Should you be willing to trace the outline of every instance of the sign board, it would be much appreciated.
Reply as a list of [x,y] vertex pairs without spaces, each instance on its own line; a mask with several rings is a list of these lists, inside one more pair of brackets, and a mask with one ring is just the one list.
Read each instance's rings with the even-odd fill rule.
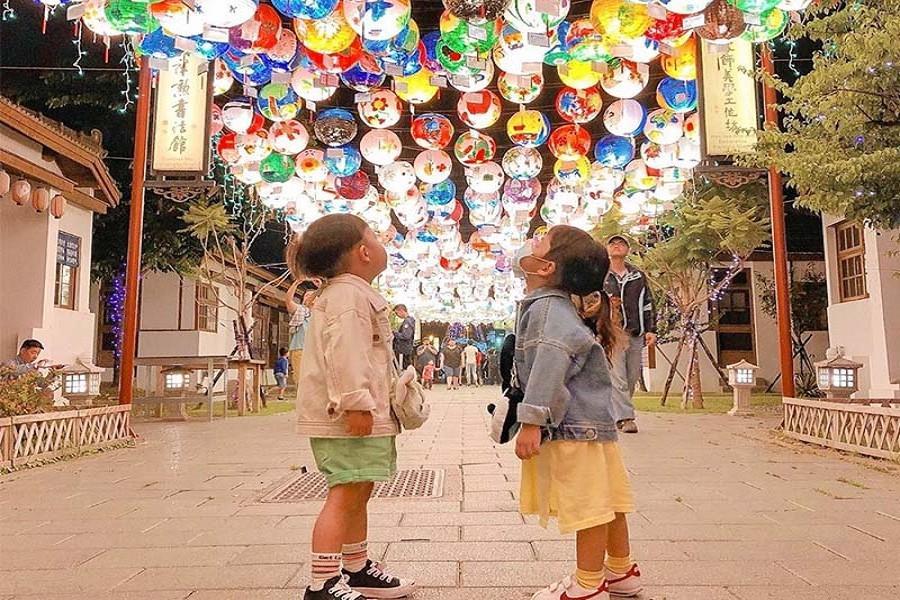
[[727,156],[752,150],[756,144],[757,116],[757,84],[752,75],[755,64],[753,48],[750,42],[734,39],[726,51],[715,48],[705,41],[701,43],[701,90],[703,103],[702,108],[702,134],[706,156]]
[[169,174],[194,174],[205,176],[208,171],[209,145],[209,123],[212,104],[209,68],[204,68],[206,61],[194,54],[185,52],[169,61],[168,70],[159,71],[153,110],[153,131],[151,169],[154,173]]

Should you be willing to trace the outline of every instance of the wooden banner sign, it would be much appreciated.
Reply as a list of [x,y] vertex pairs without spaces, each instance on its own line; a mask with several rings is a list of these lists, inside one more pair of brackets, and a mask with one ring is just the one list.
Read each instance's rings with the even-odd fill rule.
[[752,43],[742,40],[733,40],[726,50],[703,41],[701,45],[702,134],[706,156],[728,156],[752,150],[756,142],[756,133],[758,126],[757,85],[752,73],[755,65]]

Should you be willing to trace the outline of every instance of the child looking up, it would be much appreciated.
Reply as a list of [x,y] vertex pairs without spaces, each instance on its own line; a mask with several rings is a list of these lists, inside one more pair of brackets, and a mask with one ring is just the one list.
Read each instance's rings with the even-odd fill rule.
[[350,214],[331,214],[316,220],[289,250],[288,261],[298,277],[322,277],[325,281],[315,302],[306,336],[300,375],[301,396],[297,399],[298,431],[309,438],[318,469],[326,478],[329,492],[312,532],[311,583],[305,593],[304,600],[360,600],[364,598],[399,598],[414,592],[415,584],[390,575],[367,556],[367,504],[376,481],[388,481],[396,471],[395,437],[399,429],[390,411],[389,388],[392,384],[392,336],[387,301],[372,288],[371,283],[387,266],[387,252],[365,221]]
[[516,441],[516,454],[522,461],[520,512],[538,515],[543,527],[554,516],[562,533],[576,531],[577,572],[533,595],[533,600],[588,599],[607,600],[610,594],[634,596],[641,591],[638,568],[631,561],[625,513],[633,512],[633,496],[618,446],[616,424],[611,412],[612,385],[605,351],[578,313],[569,295],[586,296],[601,289],[610,263],[605,250],[586,233],[570,226],[555,226],[533,247],[517,258],[518,271],[525,277],[527,294],[521,304],[515,339],[515,363],[524,398],[517,411],[521,428]]

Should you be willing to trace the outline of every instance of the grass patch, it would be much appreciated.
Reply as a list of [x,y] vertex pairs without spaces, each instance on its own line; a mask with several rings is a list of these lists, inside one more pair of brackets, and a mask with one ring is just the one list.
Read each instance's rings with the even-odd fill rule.
[[[643,412],[689,414],[724,414],[733,407],[733,396],[729,394],[715,393],[703,393],[704,403],[704,409],[681,408],[681,397],[679,393],[669,395],[666,406],[660,406],[660,395],[656,393],[645,393],[637,392],[634,397],[634,403],[636,410]],[[781,396],[777,394],[754,394],[751,399],[751,407],[762,412],[769,412],[781,406],[782,400]]]
[[[245,416],[269,416],[293,411],[296,403],[292,400],[284,401],[280,401],[269,399],[266,407],[261,408],[259,412],[245,413]],[[197,418],[206,418],[208,415],[208,409],[205,402],[200,406],[196,405],[189,407],[187,411],[189,416]],[[221,419],[223,412],[223,401],[214,402],[213,409],[213,416]],[[227,413],[227,417],[238,416],[237,410],[229,408]]]

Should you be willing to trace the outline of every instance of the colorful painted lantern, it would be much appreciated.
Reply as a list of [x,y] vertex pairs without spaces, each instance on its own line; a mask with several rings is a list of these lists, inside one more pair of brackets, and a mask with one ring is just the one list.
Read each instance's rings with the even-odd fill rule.
[[357,133],[357,124],[351,113],[345,109],[331,108],[319,113],[314,123],[314,130],[317,140],[331,147],[343,146],[353,140]]
[[362,138],[360,142],[360,150],[364,158],[371,163],[376,165],[383,166],[392,163],[399,157],[402,150],[402,144],[400,138],[392,131],[385,129],[369,130]]
[[499,75],[497,84],[500,93],[502,97],[511,102],[518,104],[526,104],[531,102],[539,96],[543,88],[544,82],[544,77],[540,74],[518,75],[503,72]]
[[502,104],[500,99],[495,93],[488,90],[466,93],[461,95],[457,105],[458,114],[463,122],[470,127],[477,129],[487,128],[497,122],[502,112]]
[[359,103],[358,108],[361,120],[367,125],[373,128],[386,128],[395,125],[400,119],[403,108],[399,99],[393,91],[386,89],[378,89],[369,93],[369,98]]
[[539,111],[533,110],[515,112],[507,123],[507,134],[513,143],[520,146],[537,147],[543,144],[548,139],[551,129],[549,118]]
[[416,175],[421,181],[431,184],[439,183],[445,180],[450,176],[452,169],[452,161],[449,155],[442,150],[427,150],[420,153],[416,158],[414,162],[414,167]]
[[556,158],[566,161],[573,161],[589,153],[591,146],[591,142],[590,133],[584,128],[577,125],[563,125],[554,130],[549,137],[548,145],[551,152]]
[[411,134],[414,140],[420,147],[437,150],[445,148],[451,142],[454,132],[454,128],[450,120],[445,116],[433,113],[426,113],[415,117],[412,121],[411,128]]
[[635,156],[635,146],[633,138],[614,135],[607,135],[600,139],[595,146],[594,151],[595,157],[600,166],[616,169],[624,168]]
[[580,90],[564,86],[557,95],[555,102],[558,114],[565,120],[571,123],[586,123],[596,118],[600,113],[602,106],[602,100],[599,90],[595,87],[591,87]]
[[517,180],[523,180],[535,178],[540,174],[543,164],[542,158],[540,152],[535,148],[520,146],[514,146],[506,151],[501,162],[504,171],[511,178]]
[[483,163],[492,160],[496,153],[496,142],[489,136],[473,130],[461,134],[454,145],[454,153],[457,159],[464,165],[473,165]]
[[637,135],[642,131],[646,118],[646,112],[643,106],[637,101],[633,99],[620,99],[608,106],[603,116],[603,121],[606,128],[610,133],[619,136],[633,136]]

